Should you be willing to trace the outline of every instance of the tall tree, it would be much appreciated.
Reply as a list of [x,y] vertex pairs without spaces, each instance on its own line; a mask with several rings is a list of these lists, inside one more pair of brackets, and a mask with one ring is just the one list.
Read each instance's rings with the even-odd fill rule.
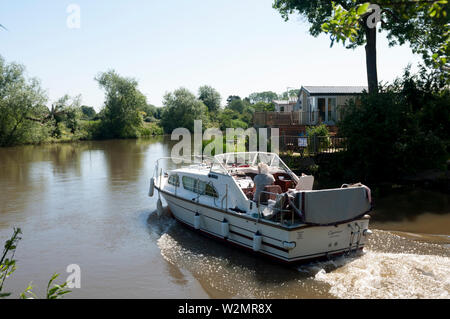
[[449,26],[447,17],[448,5],[448,0],[431,1],[423,0],[379,0],[373,3],[362,0],[338,0],[334,1],[322,0],[311,1],[307,0],[275,0],[273,5],[287,21],[291,13],[298,13],[306,18],[311,25],[310,30],[311,35],[316,36],[323,32],[330,34],[331,46],[336,42],[341,42],[348,48],[355,48],[361,45],[365,45],[367,75],[369,92],[378,92],[378,83],[376,58],[377,54],[376,47],[377,23],[380,22],[380,30],[386,31],[390,46],[409,42],[413,52],[422,54],[424,60],[428,65],[440,68],[447,74],[448,70],[449,38]]
[[166,133],[170,133],[177,128],[186,128],[193,132],[194,130],[194,120],[202,120],[204,124],[208,124],[207,108],[204,103],[196,98],[195,95],[185,88],[180,88],[172,92],[166,94],[164,98],[164,106],[161,117],[161,124]]
[[124,138],[137,137],[138,131],[142,124],[142,119],[139,110],[147,104],[145,96],[137,89],[138,83],[135,79],[123,77],[118,74],[113,70],[100,74],[95,78],[99,84],[105,91],[106,100],[104,108],[102,111],[102,136],[108,138]]
[[215,112],[219,110],[221,105],[221,98],[220,93],[210,86],[204,85],[206,86],[201,86],[199,89],[199,100],[201,100],[207,107],[210,113],[211,112]]
[[24,66],[13,63],[8,64],[0,55],[0,146],[5,146],[37,142],[42,141],[45,128],[39,121],[34,118],[40,118],[45,114],[46,110],[45,104],[47,100],[46,94],[42,89],[37,79],[27,79],[25,76],[25,70]]

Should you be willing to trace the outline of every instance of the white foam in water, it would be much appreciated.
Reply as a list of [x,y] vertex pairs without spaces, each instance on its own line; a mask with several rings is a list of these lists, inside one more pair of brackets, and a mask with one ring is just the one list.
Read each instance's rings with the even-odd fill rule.
[[341,263],[342,266],[327,273],[323,268],[316,273],[315,280],[329,284],[331,287],[329,292],[339,298],[381,298],[385,299],[404,298],[450,298],[450,258],[430,255],[401,254],[366,251],[366,253],[358,258],[350,259],[339,259],[334,263]]

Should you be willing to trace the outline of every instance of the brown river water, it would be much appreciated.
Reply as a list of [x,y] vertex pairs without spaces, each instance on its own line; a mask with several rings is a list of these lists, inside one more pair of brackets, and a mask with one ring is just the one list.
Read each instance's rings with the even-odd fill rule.
[[158,218],[155,213],[157,197],[149,198],[147,194],[155,162],[158,158],[170,156],[172,143],[167,138],[160,137],[149,139],[102,141],[36,146],[26,146],[0,149],[0,245],[9,238],[14,227],[21,227],[23,234],[16,251],[17,271],[5,282],[5,289],[17,298],[31,281],[38,296],[44,295],[47,281],[55,271],[61,274],[60,281],[67,279],[66,266],[77,263],[81,269],[81,288],[73,290],[66,298],[450,298],[450,202],[448,194],[424,190],[399,191],[375,200],[376,205],[370,227],[374,233],[362,254],[299,266],[283,266],[203,237],[185,228],[166,215]]

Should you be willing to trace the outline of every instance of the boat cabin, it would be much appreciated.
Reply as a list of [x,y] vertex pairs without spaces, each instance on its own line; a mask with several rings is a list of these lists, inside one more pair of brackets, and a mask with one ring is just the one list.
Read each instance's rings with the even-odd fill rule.
[[[290,191],[301,190],[312,190],[313,176],[303,176],[299,178],[292,172],[276,154],[272,153],[251,152],[249,153],[235,153],[218,155],[208,161],[173,170],[164,174],[165,184],[160,186],[166,191],[200,204],[257,218],[261,218],[278,223],[289,215],[290,222],[282,221],[286,224],[301,223],[301,214],[290,207],[289,201],[293,201],[294,197],[289,198],[286,194]],[[274,182],[270,185],[265,186],[258,199],[254,201],[255,184],[254,179],[258,172],[258,163],[268,164],[269,172],[274,178]],[[279,214],[284,211],[283,217]]]

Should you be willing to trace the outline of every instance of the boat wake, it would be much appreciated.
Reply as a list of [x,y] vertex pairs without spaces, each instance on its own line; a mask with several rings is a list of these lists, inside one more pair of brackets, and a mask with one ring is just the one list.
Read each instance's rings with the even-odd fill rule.
[[164,234],[170,231],[170,229],[177,223],[172,217],[166,208],[161,216],[158,215],[156,210],[152,212],[148,215],[147,222],[148,229],[153,239],[157,240]]
[[446,246],[414,241],[386,231],[375,230],[364,253],[336,258],[328,261],[316,262],[295,267],[288,267],[272,263],[263,259],[229,247],[217,242],[208,240],[198,234],[188,231],[180,225],[168,214],[158,217],[155,212],[148,217],[148,225],[163,258],[172,265],[189,272],[212,298],[344,298],[348,299],[399,298],[450,298],[450,251]]
[[330,261],[310,265],[305,268],[300,266],[299,271],[310,271],[316,281],[329,285],[329,293],[334,297],[347,299],[356,298],[387,298],[391,299],[396,298],[410,299],[415,298],[450,298],[450,251],[445,246],[415,241],[385,231],[375,230],[374,235],[364,253],[358,257],[343,257]]
[[374,252],[369,250],[365,252],[363,256],[349,260],[338,259],[332,262],[336,269],[328,272],[324,266],[315,274],[314,279],[330,285],[330,293],[335,297],[348,299],[355,298],[440,298],[449,298],[450,284],[450,276],[448,271],[450,267],[450,258],[446,257],[428,255],[406,254]]

